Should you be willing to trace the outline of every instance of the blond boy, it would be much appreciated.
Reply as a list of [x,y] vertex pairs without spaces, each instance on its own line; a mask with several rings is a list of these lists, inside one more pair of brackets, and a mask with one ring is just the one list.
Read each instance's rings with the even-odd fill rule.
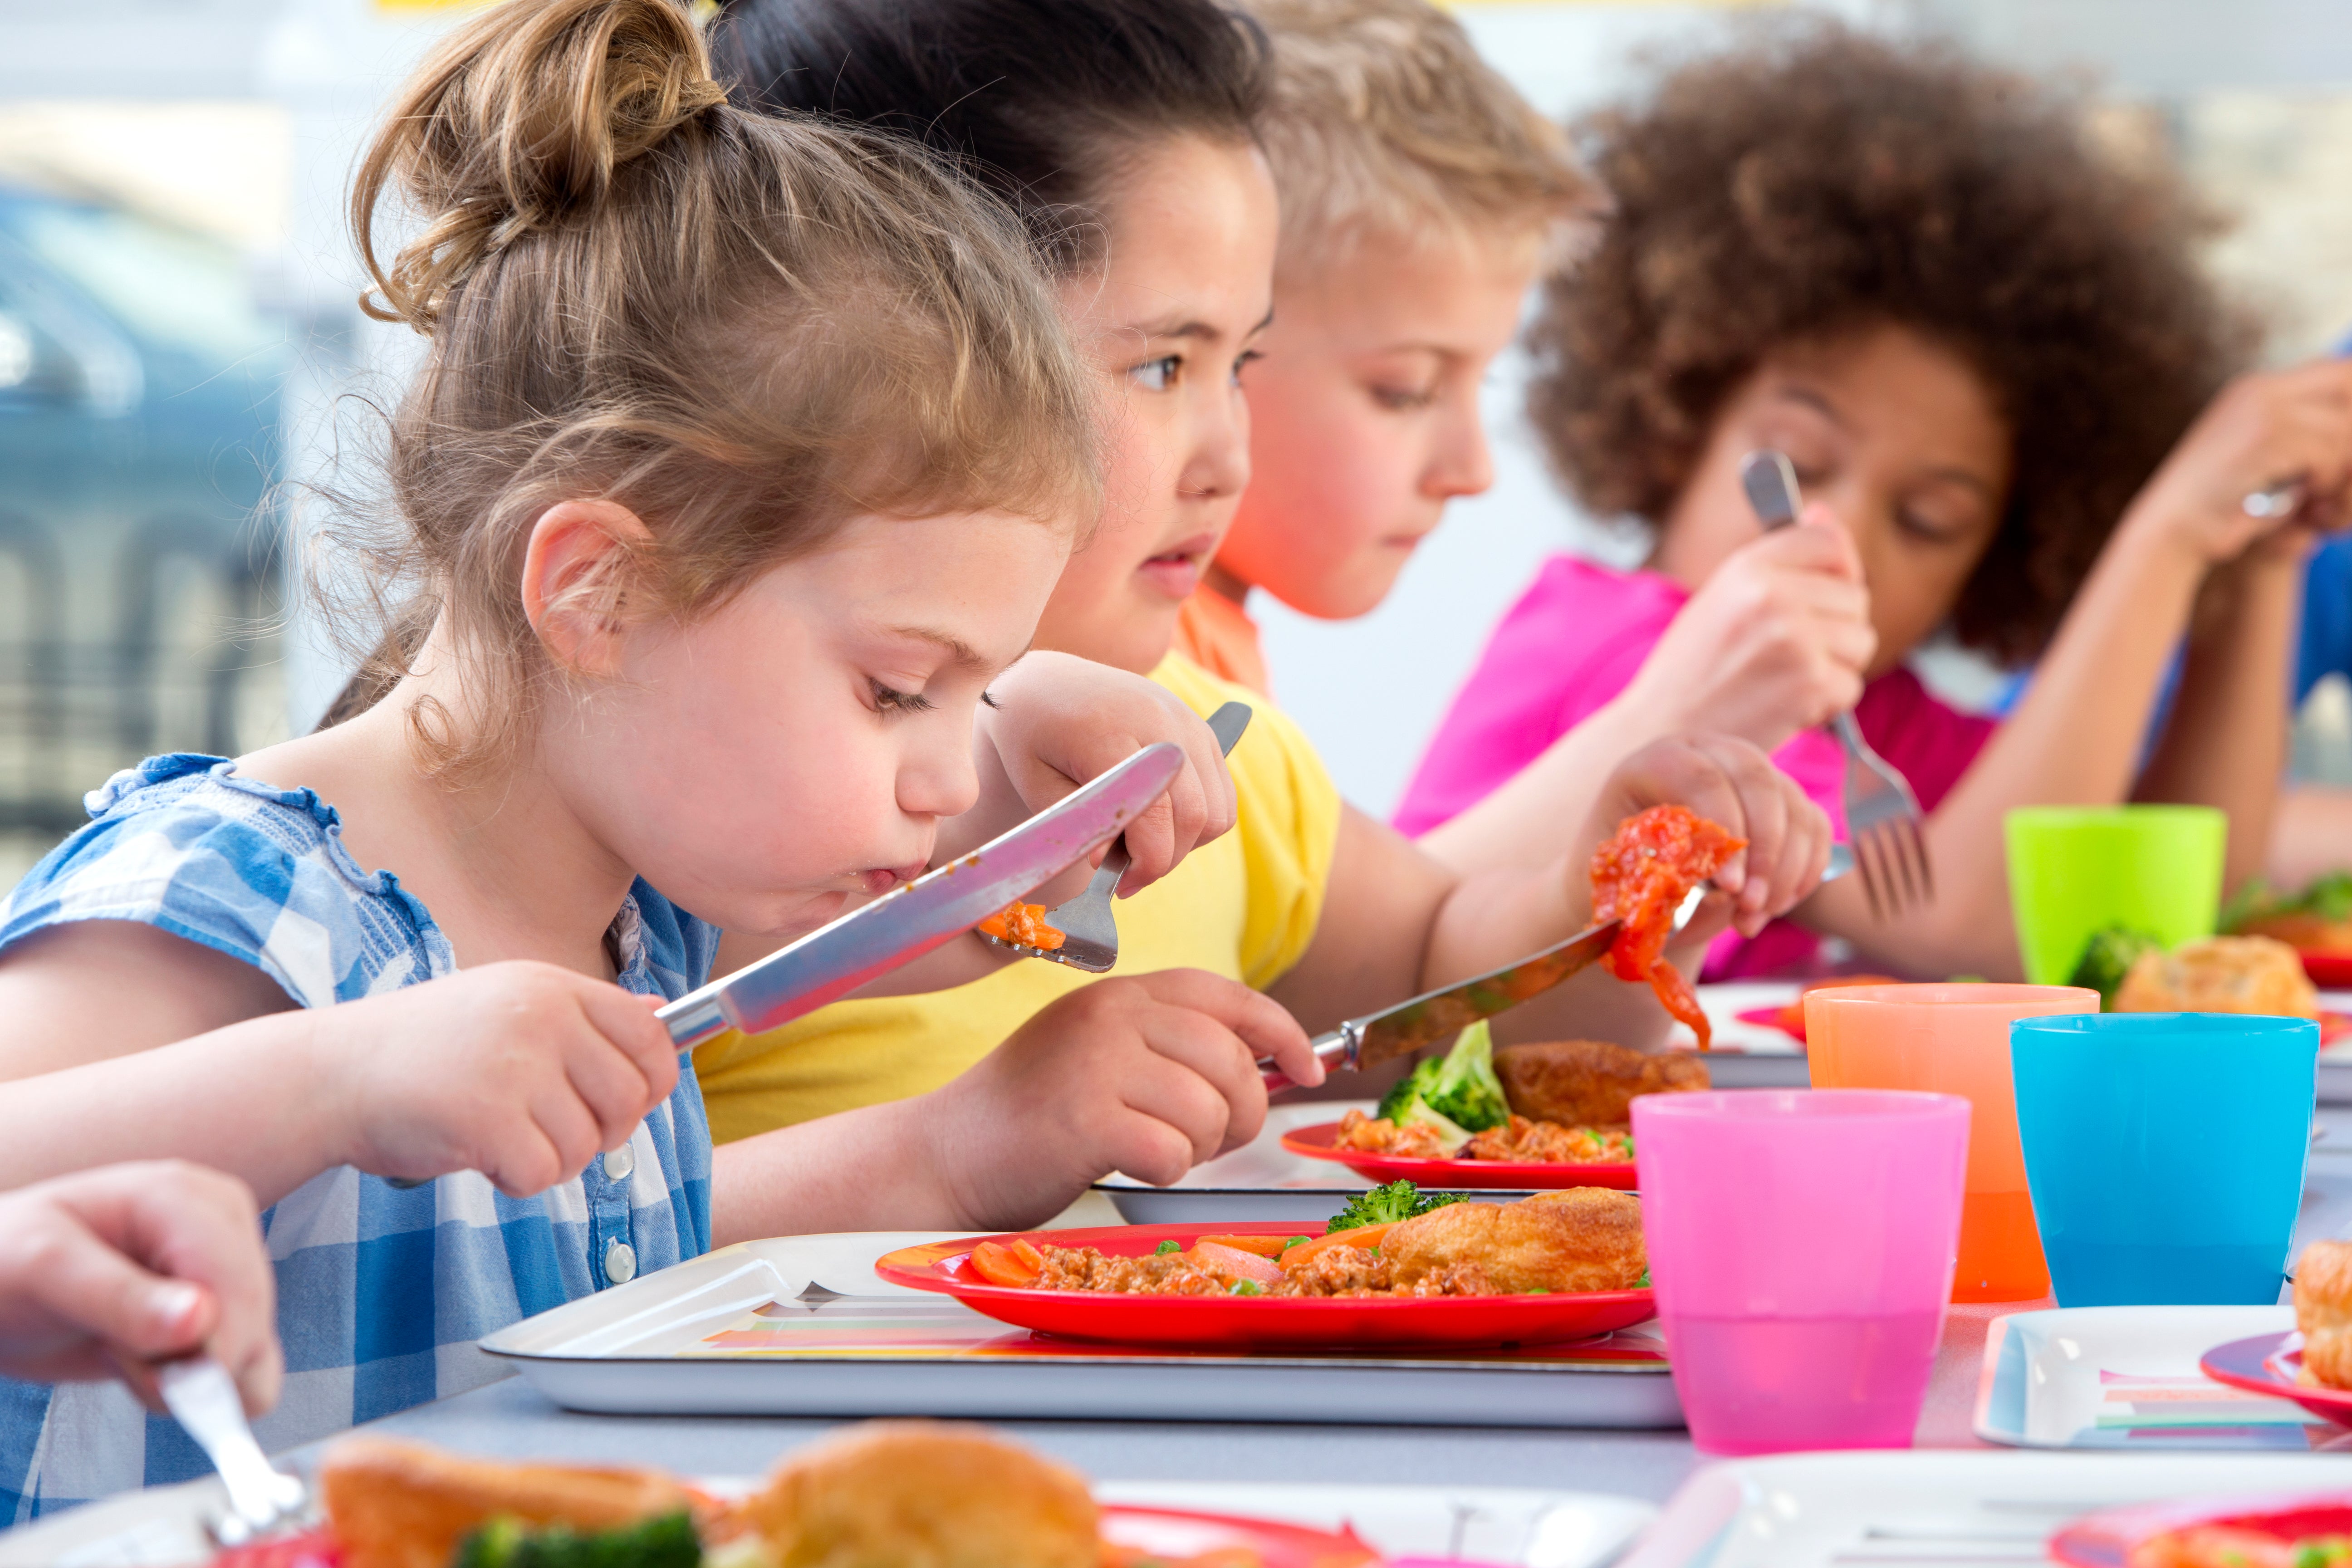
[[1265,691],[1267,674],[1244,600],[1254,586],[1311,616],[1340,619],[1367,614],[1385,596],[1414,546],[1439,523],[1447,500],[1487,489],[1493,476],[1478,408],[1486,368],[1515,335],[1524,296],[1557,237],[1591,197],[1564,135],[1478,57],[1459,25],[1424,0],[1255,0],[1274,47],[1276,89],[1261,130],[1282,208],[1273,325],[1261,340],[1265,358],[1247,370],[1253,474],[1234,523],[1181,619],[1178,650],[1223,677]]

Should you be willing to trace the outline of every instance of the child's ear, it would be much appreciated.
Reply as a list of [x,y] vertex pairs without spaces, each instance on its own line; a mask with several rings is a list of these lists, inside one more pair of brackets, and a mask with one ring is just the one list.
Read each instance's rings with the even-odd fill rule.
[[545,648],[563,667],[587,676],[610,676],[619,668],[621,635],[635,613],[630,595],[644,592],[637,563],[652,539],[641,518],[625,507],[606,500],[565,500],[547,509],[534,521],[527,541],[520,584],[524,613]]

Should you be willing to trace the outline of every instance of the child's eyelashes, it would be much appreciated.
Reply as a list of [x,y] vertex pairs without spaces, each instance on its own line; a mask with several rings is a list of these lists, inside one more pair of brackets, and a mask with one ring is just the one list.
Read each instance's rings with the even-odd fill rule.
[[1172,389],[1180,378],[1183,361],[1181,354],[1171,354],[1149,360],[1129,369],[1129,375],[1148,391],[1164,391]]
[[1237,386],[1240,383],[1242,373],[1248,364],[1262,360],[1265,356],[1261,351],[1248,350],[1238,355],[1234,361],[1232,371],[1232,382]]
[[868,679],[876,709],[883,713],[929,711],[936,706],[929,698],[918,692],[909,692],[892,688],[878,680]]
[[1371,388],[1372,398],[1381,407],[1392,412],[1411,412],[1428,407],[1435,402],[1437,394],[1433,388],[1376,386]]

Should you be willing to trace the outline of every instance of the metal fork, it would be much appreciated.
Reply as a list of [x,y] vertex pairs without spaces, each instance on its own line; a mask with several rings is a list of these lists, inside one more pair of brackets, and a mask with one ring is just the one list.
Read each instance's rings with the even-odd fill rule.
[[230,1512],[209,1522],[212,1534],[223,1546],[237,1546],[279,1526],[299,1521],[309,1503],[308,1490],[300,1480],[272,1467],[251,1431],[236,1383],[222,1365],[207,1354],[164,1364],[158,1370],[158,1383],[165,1405],[212,1460],[228,1493]]
[[[1084,892],[1049,912],[1045,923],[1064,933],[1064,944],[1054,950],[1035,948],[978,932],[982,940],[1026,957],[1041,958],[1099,974],[1114,968],[1118,953],[1118,937],[1111,897],[1131,860],[1122,838],[1114,843]],[[1224,753],[1229,754],[1253,717],[1253,709],[1236,700],[1223,705],[1205,721]]]
[[[1885,921],[1935,898],[1932,873],[1922,826],[1923,814],[1907,781],[1868,745],[1849,710],[1836,714],[1830,726],[1847,756],[1843,795],[1848,837],[1874,920]],[[1741,480],[1748,498],[1767,532],[1794,523],[1802,505],[1793,466],[1783,453],[1769,448],[1749,453],[1741,462]]]

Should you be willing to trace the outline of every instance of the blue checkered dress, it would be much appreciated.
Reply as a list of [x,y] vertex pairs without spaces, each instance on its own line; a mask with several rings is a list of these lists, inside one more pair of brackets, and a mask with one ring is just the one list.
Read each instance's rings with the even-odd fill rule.
[[[505,1375],[473,1342],[478,1336],[606,1286],[606,1266],[642,1273],[709,1250],[710,1140],[698,1087],[688,1062],[674,1094],[635,1131],[628,1159],[598,1160],[579,1177],[528,1200],[509,1199],[478,1173],[457,1173],[406,1192],[346,1166],[325,1172],[289,1194],[262,1217],[276,1271],[289,1376],[280,1406],[257,1425],[265,1447],[279,1449]],[[240,776],[221,758],[182,754],[150,759],[88,796],[92,822],[50,853],[0,905],[0,950],[47,926],[93,919],[140,921],[256,964],[304,1006],[321,1006],[420,983],[455,969],[452,948],[423,906],[388,874],[363,872],[341,844],[338,814],[308,790],[282,790]],[[39,1386],[0,1380],[0,1526],[129,1488],[204,1476],[211,1467],[173,1421],[149,1416],[115,1384]],[[676,997],[707,978],[719,933],[638,882],[613,928],[625,989]]]

